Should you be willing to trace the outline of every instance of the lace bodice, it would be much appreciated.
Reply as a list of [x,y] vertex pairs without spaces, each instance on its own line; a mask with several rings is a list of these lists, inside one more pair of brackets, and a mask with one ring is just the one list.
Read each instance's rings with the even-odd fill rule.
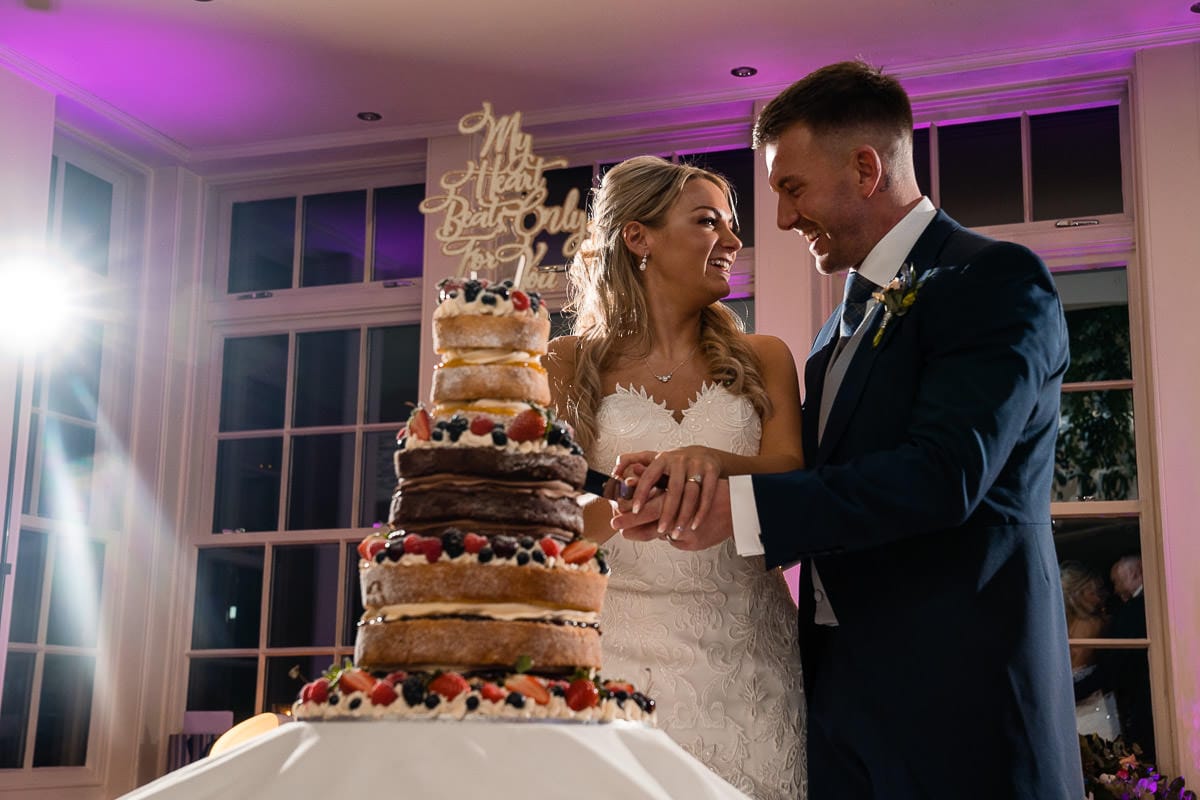
[[[679,551],[662,541],[634,542],[615,536],[605,546],[612,570],[602,618],[603,674],[641,684],[658,703],[659,725],[689,752],[747,794],[757,798],[803,798],[803,703],[794,606],[780,571],[765,571],[761,558],[738,557],[732,539],[717,547],[698,552]],[[748,456],[758,452],[763,424],[747,398],[733,395],[719,384],[704,384],[678,422],[673,412],[643,389],[619,387],[601,401],[597,413],[597,438],[590,456],[591,468],[609,472],[622,452],[700,444]]]

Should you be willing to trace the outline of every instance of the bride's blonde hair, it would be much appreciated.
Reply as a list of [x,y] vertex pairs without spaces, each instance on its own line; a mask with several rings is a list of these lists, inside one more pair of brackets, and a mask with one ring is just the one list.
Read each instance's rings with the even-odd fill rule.
[[[573,331],[578,337],[573,379],[566,388],[566,408],[558,410],[574,426],[579,443],[587,451],[596,438],[596,409],[603,394],[600,373],[613,362],[619,340],[623,349],[632,344],[634,353],[648,353],[651,345],[645,289],[638,266],[639,261],[626,245],[621,231],[628,222],[637,221],[651,228],[658,228],[690,179],[708,180],[721,189],[732,211],[735,201],[730,185],[721,176],[693,165],[673,163],[654,156],[637,156],[610,168],[593,197],[588,236],[582,244],[568,273],[568,299],[563,312],[574,312]],[[700,353],[710,376],[735,394],[746,395],[762,418],[769,415],[772,407],[762,379],[759,359],[743,335],[744,327],[740,317],[721,302],[714,302],[701,311]]]

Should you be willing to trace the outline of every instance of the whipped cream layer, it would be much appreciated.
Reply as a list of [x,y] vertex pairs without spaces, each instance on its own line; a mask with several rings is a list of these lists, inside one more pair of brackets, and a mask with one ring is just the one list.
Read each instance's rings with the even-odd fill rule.
[[584,626],[598,625],[600,614],[568,609],[557,609],[521,603],[444,603],[418,603],[387,605],[374,609],[367,609],[362,618],[363,624],[374,624],[391,622],[397,620],[436,616],[472,616],[504,621],[564,622]]

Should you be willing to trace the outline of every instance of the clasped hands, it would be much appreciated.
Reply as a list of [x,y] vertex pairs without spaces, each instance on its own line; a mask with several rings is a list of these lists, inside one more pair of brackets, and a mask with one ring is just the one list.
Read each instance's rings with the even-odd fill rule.
[[612,519],[612,527],[629,539],[640,541],[662,538],[678,549],[699,550],[718,544],[733,533],[729,514],[728,481],[723,479],[720,459],[708,447],[690,446],[668,451],[643,451],[621,454],[613,471],[614,478],[606,488],[605,496],[617,504],[617,513]]

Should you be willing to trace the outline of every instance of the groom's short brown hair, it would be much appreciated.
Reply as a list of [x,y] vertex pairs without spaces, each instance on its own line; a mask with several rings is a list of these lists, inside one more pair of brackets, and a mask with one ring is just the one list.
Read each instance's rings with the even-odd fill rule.
[[896,79],[861,61],[845,61],[822,67],[793,84],[768,103],[758,117],[753,130],[753,148],[777,141],[786,130],[796,124],[804,124],[816,135],[844,132],[854,129],[870,129],[896,137],[911,137],[913,122],[911,105],[907,93]]

